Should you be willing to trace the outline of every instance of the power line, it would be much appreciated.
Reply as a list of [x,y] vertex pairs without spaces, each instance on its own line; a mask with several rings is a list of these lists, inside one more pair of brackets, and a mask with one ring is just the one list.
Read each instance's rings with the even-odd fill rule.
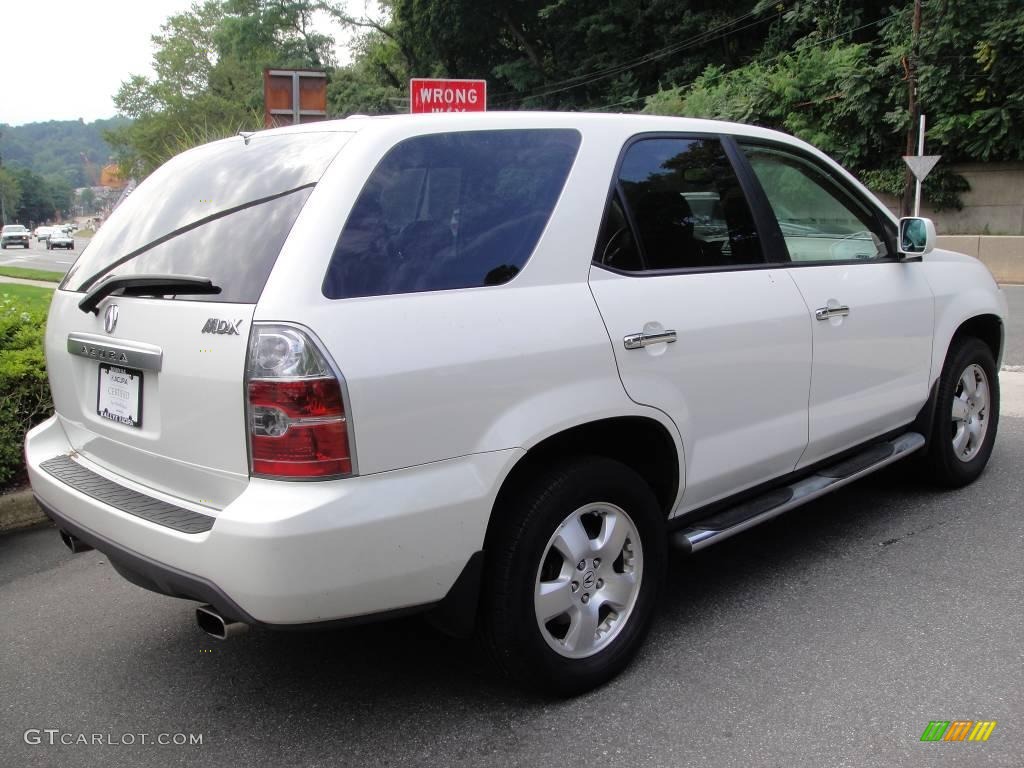
[[742,15],[680,43],[674,43],[625,63],[616,64],[604,69],[541,85],[523,92],[512,90],[496,93],[494,97],[508,96],[531,97],[548,88],[573,83],[616,70],[624,66],[630,66],[645,63],[649,56],[667,55],[673,52],[680,46],[684,46],[692,41],[730,26],[754,15],[754,11],[752,10]]
[[[777,16],[768,16],[736,29],[727,29],[754,14],[750,12],[683,41],[643,56],[630,62],[613,66],[597,72],[578,76],[562,82],[549,83],[530,93],[518,94],[517,98],[506,101],[504,107],[522,103],[527,99],[551,95],[587,85],[625,72],[650,62],[679,52],[686,49],[727,37],[763,23],[774,20]],[[721,34],[717,34],[723,30],[728,30]]]
[[[899,11],[890,15],[818,41],[814,45],[819,46],[862,30],[885,22],[899,15]],[[620,101],[594,108],[589,111],[600,111],[646,99],[656,94],[651,94],[634,96]],[[739,70],[742,66],[735,68],[704,79],[702,83],[708,83],[716,81]],[[774,61],[792,53],[792,51],[785,50],[763,61],[768,62]],[[693,88],[696,83],[692,83],[687,86],[681,87],[677,90]]]

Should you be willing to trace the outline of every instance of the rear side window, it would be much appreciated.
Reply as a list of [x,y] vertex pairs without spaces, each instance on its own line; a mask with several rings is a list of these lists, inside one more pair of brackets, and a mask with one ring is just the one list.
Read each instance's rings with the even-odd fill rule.
[[392,148],[372,173],[353,206],[336,245],[323,284],[323,295],[335,299],[496,285],[509,281],[522,269],[535,248],[563,188],[581,141],[576,130],[545,129],[541,130],[497,130],[426,135],[409,139]]
[[639,243],[638,258],[631,254],[625,233],[615,236],[613,231],[605,232],[611,242],[599,240],[596,260],[600,263],[627,271],[729,267],[763,263],[762,251],[752,214],[738,179],[720,141],[715,138],[644,138],[632,144],[623,157],[611,210],[606,215],[605,224],[624,218],[614,208],[623,206],[631,215]]

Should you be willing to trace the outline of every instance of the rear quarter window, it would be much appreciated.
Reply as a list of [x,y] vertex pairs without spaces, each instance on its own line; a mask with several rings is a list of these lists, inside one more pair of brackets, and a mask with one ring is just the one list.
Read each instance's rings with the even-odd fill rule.
[[509,281],[523,268],[535,248],[560,195],[579,148],[580,133],[567,129],[481,131],[425,135],[405,140],[390,150],[371,174],[351,210],[334,249],[323,284],[324,296],[335,299],[496,285]]

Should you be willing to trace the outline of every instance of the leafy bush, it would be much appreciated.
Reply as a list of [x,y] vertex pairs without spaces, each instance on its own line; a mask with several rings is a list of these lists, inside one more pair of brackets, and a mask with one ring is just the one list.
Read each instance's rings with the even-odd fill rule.
[[0,488],[5,488],[21,478],[24,469],[23,446],[26,432],[51,414],[53,407],[47,378],[43,343],[46,315],[39,310],[25,311],[11,295],[0,292]]

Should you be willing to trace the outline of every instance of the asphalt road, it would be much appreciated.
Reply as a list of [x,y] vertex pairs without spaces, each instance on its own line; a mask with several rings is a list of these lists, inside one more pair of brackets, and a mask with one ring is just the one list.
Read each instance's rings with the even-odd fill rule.
[[12,266],[60,272],[66,272],[90,240],[82,238],[74,238],[75,246],[73,250],[60,249],[46,250],[46,242],[38,242],[33,236],[29,249],[24,249],[20,247],[10,247],[6,249],[0,250],[0,266]]
[[1008,301],[1009,315],[1005,330],[1006,343],[1003,363],[1004,367],[1011,366],[1019,370],[1024,370],[1024,286],[1018,285],[1007,285],[1002,287]]
[[[470,642],[447,640],[416,619],[333,632],[283,633],[256,630],[223,643],[209,639],[193,626],[192,604],[148,593],[122,580],[96,551],[71,557],[48,527],[0,538],[0,764],[15,766],[339,765],[352,766],[761,766],[1020,766],[1024,750],[1024,586],[1021,551],[1024,546],[1024,373],[1006,374],[1000,437],[986,475],[966,490],[941,493],[922,486],[900,465],[688,559],[674,557],[659,616],[643,652],[625,674],[604,688],[573,701],[540,700],[493,676],[488,664]],[[922,743],[919,739],[930,720],[998,720],[987,743]],[[114,744],[66,744],[25,744],[27,729],[58,729],[70,739],[97,734]],[[202,745],[140,745],[142,732],[150,742],[162,734],[201,734]]]

